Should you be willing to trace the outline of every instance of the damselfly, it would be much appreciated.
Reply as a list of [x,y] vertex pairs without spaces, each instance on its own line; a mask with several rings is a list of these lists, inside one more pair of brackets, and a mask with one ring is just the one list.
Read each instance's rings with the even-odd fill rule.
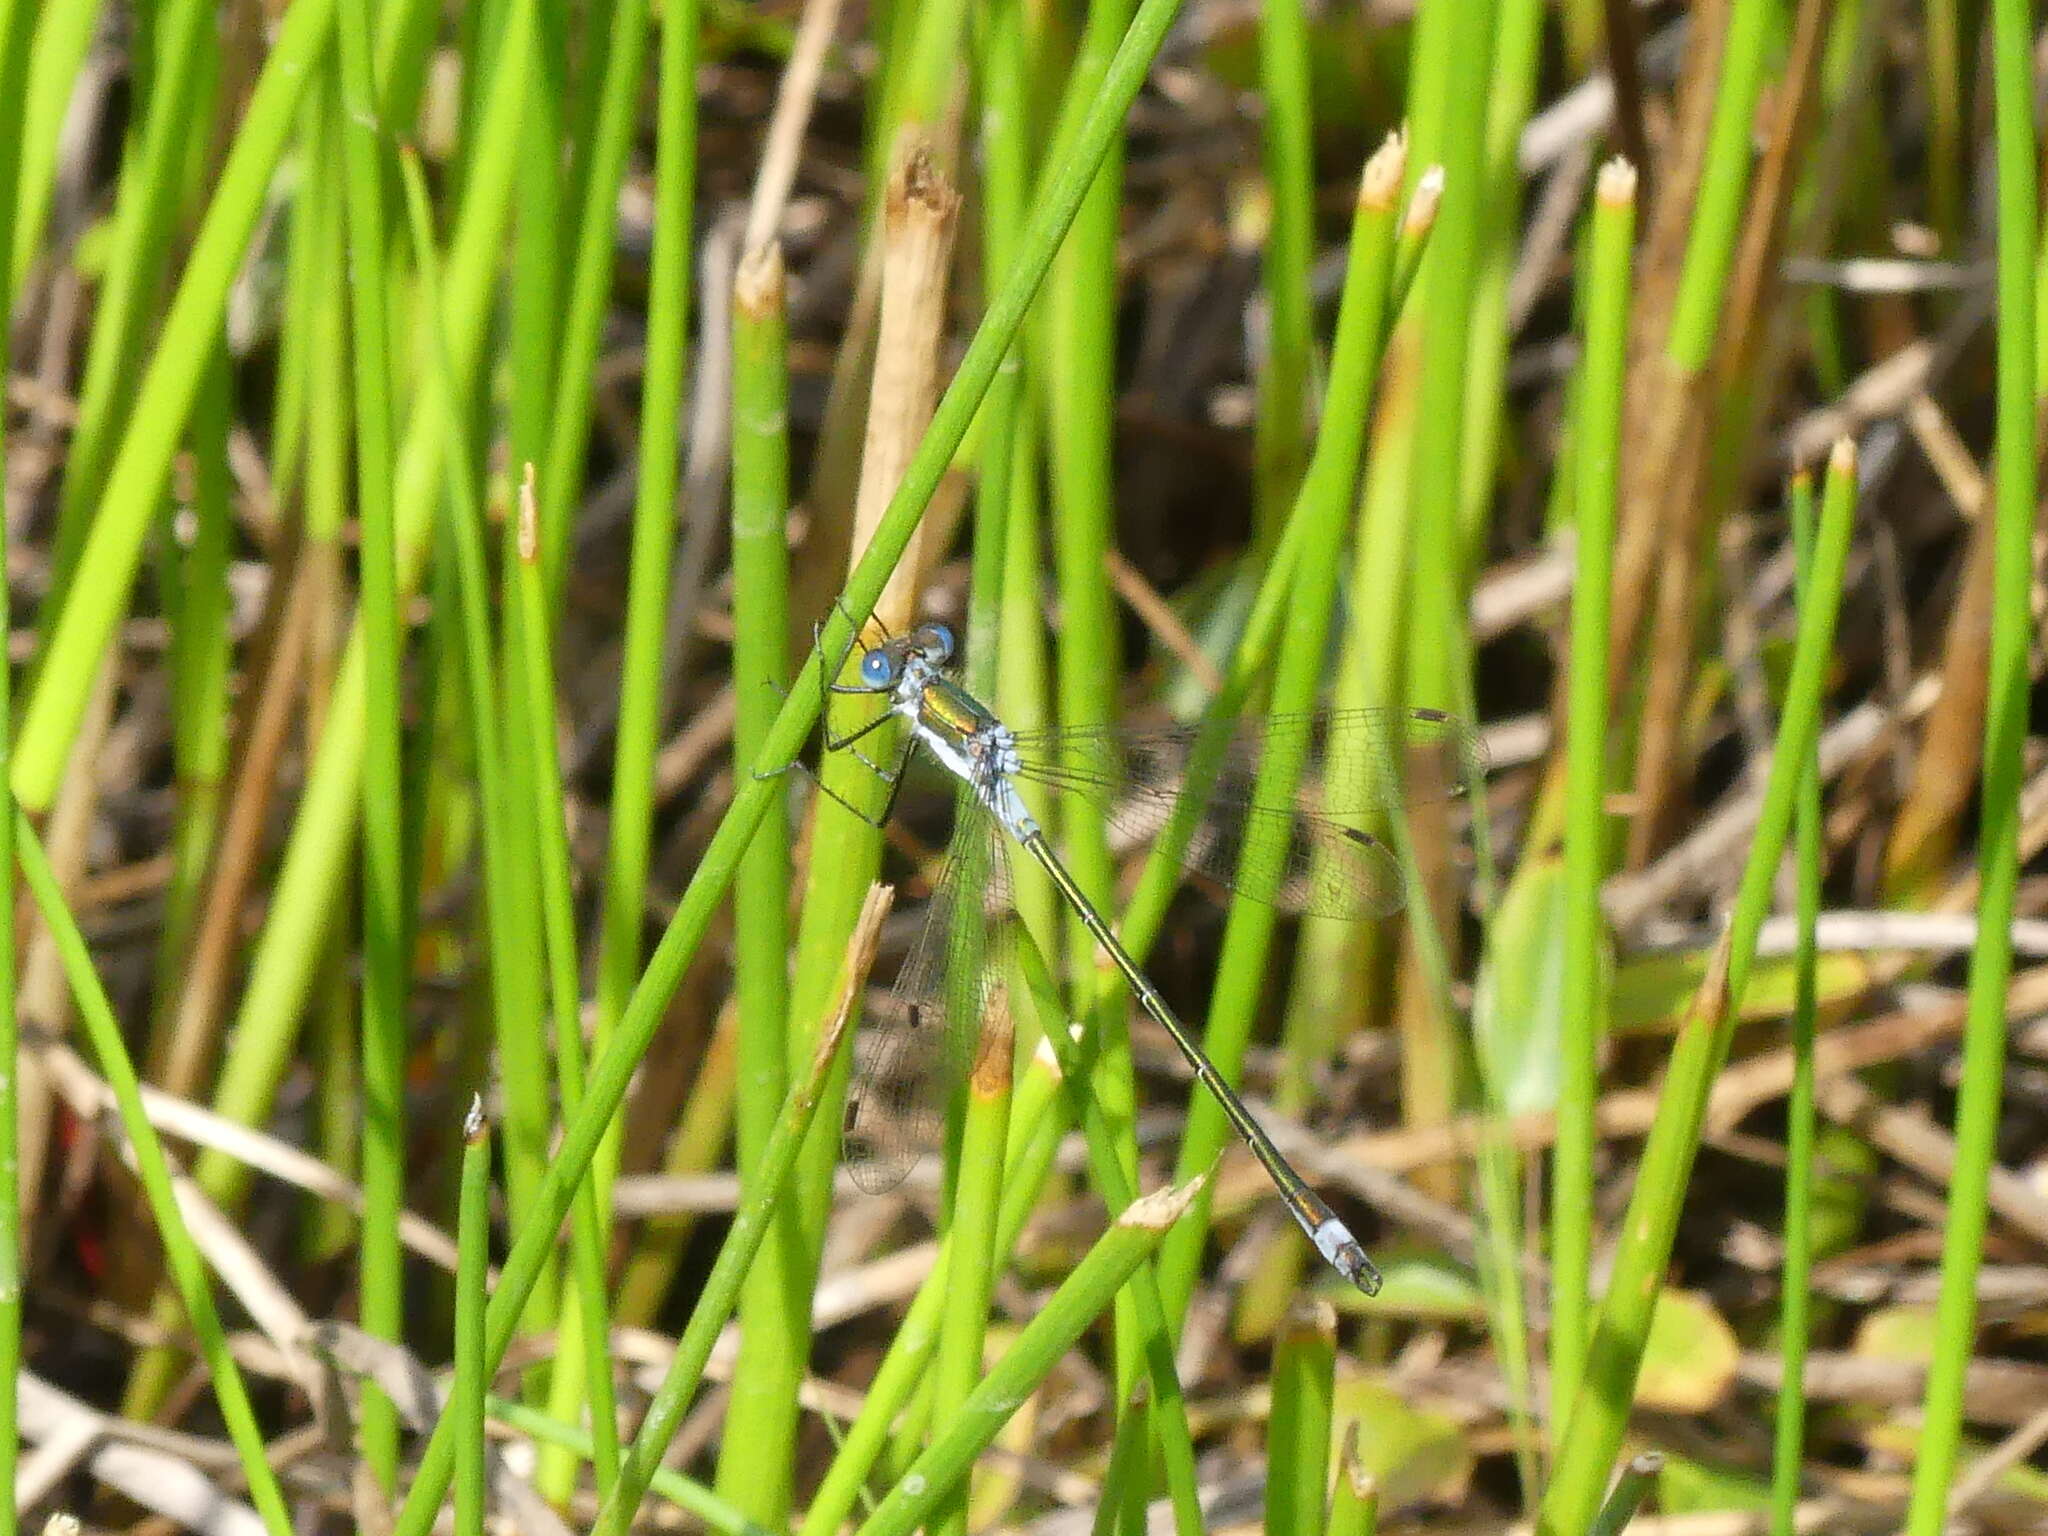
[[[855,681],[830,685],[833,693],[886,697],[888,710],[825,745],[853,754],[893,784],[915,742],[961,783],[959,820],[923,926],[885,1002],[871,1014],[844,1128],[845,1161],[860,1187],[878,1193],[896,1186],[918,1153],[935,1145],[950,1090],[975,1063],[986,1013],[1004,980],[1010,929],[1005,913],[1011,896],[1005,836],[1028,852],[1124,978],[1141,1008],[1165,1030],[1270,1177],[1297,1223],[1333,1268],[1370,1295],[1381,1279],[1353,1233],[1296,1171],[1134,960],[1053,848],[1022,792],[1030,785],[1077,797],[1117,835],[1156,836],[1190,787],[1202,793],[1200,814],[1181,858],[1188,868],[1259,902],[1296,912],[1353,920],[1386,915],[1403,905],[1406,884],[1392,846],[1373,832],[1408,801],[1461,794],[1483,778],[1483,761],[1471,728],[1454,716],[1431,710],[1339,710],[1233,721],[1205,787],[1187,783],[1199,728],[1013,731],[948,675],[954,638],[944,625],[928,624],[864,650]],[[1291,801],[1265,804],[1259,794],[1261,762],[1282,752],[1304,765]],[[910,731],[894,764],[874,761],[856,744],[898,716]]]

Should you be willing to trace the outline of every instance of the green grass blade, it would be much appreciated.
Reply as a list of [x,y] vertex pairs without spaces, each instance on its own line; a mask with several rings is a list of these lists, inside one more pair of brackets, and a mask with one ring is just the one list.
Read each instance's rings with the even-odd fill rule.
[[936,1440],[911,1466],[859,1531],[859,1536],[904,1536],[928,1519],[1014,1412],[1016,1404],[1036,1387],[1062,1355],[1109,1306],[1128,1277],[1156,1248],[1161,1238],[1185,1209],[1191,1186],[1158,1191],[1129,1206],[1038,1312]]
[[[1786,1180],[1778,1344],[1782,1364],[1774,1438],[1772,1513],[1774,1536],[1794,1536],[1805,1448],[1805,1367],[1811,1332],[1816,1116],[1814,1046],[1817,1018],[1815,926],[1818,914],[1825,853],[1821,784],[1817,764],[1810,765],[1801,788],[1795,823],[1798,940],[1795,955],[1795,1001],[1791,1021],[1793,1076],[1787,1100]],[[1792,477],[1789,508],[1801,586],[1811,581],[1814,510],[1811,475],[1802,469]]]
[[1336,1346],[1336,1314],[1328,1302],[1304,1296],[1296,1303],[1275,1342],[1267,1461],[1266,1530],[1270,1536],[1319,1536],[1327,1529],[1327,1501]]
[[690,1404],[719,1333],[738,1305],[740,1287],[761,1249],[775,1206],[790,1186],[807,1134],[834,1069],[839,1043],[855,1009],[890,901],[886,887],[871,887],[858,930],[843,966],[839,994],[815,1035],[816,1047],[808,1070],[793,1085],[762,1154],[759,1173],[736,1216],[661,1383],[649,1405],[618,1480],[601,1508],[592,1536],[622,1536],[631,1528],[640,1502]]
[[1997,215],[1997,353],[1992,630],[1986,695],[1976,940],[1972,950],[1960,1089],[1955,1120],[1956,1163],[1948,1183],[1941,1288],[1906,1530],[1910,1536],[1933,1536],[1944,1527],[1948,1491],[1960,1451],[1965,1379],[1974,1351],[1977,1282],[1987,1228],[1987,1191],[1996,1158],[2007,1039],[2006,992],[2012,965],[2011,931],[2018,875],[2021,802],[2031,686],[2028,654],[2034,631],[2030,610],[2031,541],[2037,501],[2034,250],[2037,218],[2037,168],[2031,65],[2032,14],[2023,0],[1997,0],[1992,9]]
[[66,906],[41,842],[23,812],[15,811],[13,835],[20,870],[55,943],[62,967],[101,1073],[113,1091],[121,1123],[173,1277],[209,1373],[217,1403],[237,1452],[257,1509],[272,1536],[291,1536],[293,1525],[240,1369],[230,1352],[205,1265],[180,1212],[163,1146],[143,1107],[140,1084],[111,1005],[95,971],[88,943]]
[[1558,1126],[1551,1175],[1551,1261],[1553,1270],[1550,1361],[1553,1414],[1575,1399],[1590,1331],[1594,1124],[1606,943],[1599,897],[1612,842],[1606,806],[1611,587],[1634,220],[1635,175],[1626,162],[1615,160],[1602,170],[1593,213],[1589,275],[1586,286],[1585,355],[1577,382],[1574,505],[1575,553],[1568,695],[1563,962],[1559,1005],[1563,1070],[1557,1106]]
[[[362,921],[364,975],[361,1000],[362,1172],[366,1203],[359,1250],[361,1326],[375,1338],[398,1339],[404,1316],[402,1261],[396,1230],[405,1184],[404,1090],[408,948],[403,826],[406,795],[400,710],[406,646],[399,616],[392,482],[392,321],[388,309],[385,154],[373,75],[370,0],[342,0],[338,19],[341,110],[338,119],[345,173],[357,509],[361,535],[359,612],[366,650],[364,723]],[[386,1492],[396,1487],[399,1425],[395,1405],[379,1390],[364,1392],[359,1427],[365,1460]]]
[[490,1128],[480,1097],[474,1098],[465,1118],[458,1205],[457,1239],[458,1243],[453,1380],[446,1410],[456,1438],[454,1525],[456,1536],[483,1536],[487,1492],[484,1417],[489,1371],[484,1358],[484,1318],[489,1249]]
[[1813,602],[1802,605],[1793,665],[1765,796],[1721,955],[1674,1042],[1655,1121],[1638,1164],[1637,1178],[1579,1391],[1566,1416],[1552,1478],[1539,1513],[1539,1531],[1554,1536],[1585,1529],[1598,1511],[1621,1442],[1654,1303],[1670,1253],[1687,1181],[1704,1128],[1707,1097],[1724,1060],[1781,853],[1789,833],[1805,764],[1818,738],[1821,703],[1853,523],[1855,459],[1853,447],[1843,439],[1831,461],[1811,586]]
[[174,452],[182,439],[236,271],[256,224],[277,163],[295,122],[297,105],[331,30],[337,0],[294,0],[256,86],[171,307],[138,387],[128,429],[113,460],[80,559],[77,581],[50,637],[40,676],[23,718],[12,775],[17,798],[30,812],[47,809],[56,791],[94,679],[127,603],[142,544],[157,511]]

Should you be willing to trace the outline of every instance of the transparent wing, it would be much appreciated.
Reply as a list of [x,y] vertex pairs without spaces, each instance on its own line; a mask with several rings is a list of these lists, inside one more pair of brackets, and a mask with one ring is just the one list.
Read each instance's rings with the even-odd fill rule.
[[843,1159],[857,1186],[871,1194],[885,1193],[900,1183],[918,1157],[940,1146],[950,1094],[977,1064],[984,1018],[1007,971],[1005,950],[1013,940],[1012,925],[1000,919],[1011,901],[1007,847],[996,819],[963,793],[954,834],[921,929],[884,1000],[870,1009],[856,1043],[856,1066],[842,1133]]
[[[1384,916],[1400,908],[1406,896],[1399,861],[1387,838],[1392,821],[1412,808],[1478,792],[1485,778],[1484,754],[1470,723],[1439,710],[1388,708],[1238,717],[1220,736],[1220,748],[1198,761],[1201,726],[1056,728],[1018,734],[1022,778],[1087,800],[1117,835],[1143,844],[1167,833],[1176,806],[1192,793],[1181,860],[1191,870],[1255,900],[1295,912],[1350,919]],[[1275,804],[1260,784],[1263,765],[1284,759],[1298,766],[1293,798]]]

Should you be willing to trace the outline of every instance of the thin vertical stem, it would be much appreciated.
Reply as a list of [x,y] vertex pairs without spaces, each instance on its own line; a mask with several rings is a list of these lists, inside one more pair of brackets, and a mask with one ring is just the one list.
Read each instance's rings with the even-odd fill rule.
[[1615,160],[1600,173],[1592,225],[1589,277],[1585,289],[1585,353],[1577,388],[1574,515],[1575,550],[1567,734],[1567,822],[1565,834],[1563,973],[1560,981],[1563,1065],[1551,1191],[1552,1263],[1550,1365],[1552,1418],[1561,1417],[1576,1395],[1589,1335],[1597,1060],[1605,1009],[1602,981],[1606,940],[1599,900],[1610,844],[1606,796],[1611,589],[1634,216],[1635,175],[1628,162]]
[[[400,709],[405,648],[398,607],[392,464],[392,377],[382,128],[373,76],[372,0],[342,0],[339,17],[341,90],[340,133],[344,152],[347,246],[360,553],[361,620],[366,648],[362,903],[364,974],[361,1004],[362,1162],[365,1208],[359,1239],[362,1326],[376,1338],[398,1339],[403,1319],[402,1257],[396,1223],[404,1198],[404,1096],[406,981],[408,942],[404,895],[404,782]],[[364,1392],[360,1428],[366,1461],[387,1493],[397,1485],[398,1419],[395,1407],[380,1390]]]
[[2031,681],[2027,655],[2034,631],[2029,608],[2031,543],[2037,496],[2034,259],[2037,163],[2032,90],[2033,16],[2027,0],[1996,0],[1992,8],[1997,214],[1997,372],[1992,629],[1986,694],[1977,936],[1971,959],[1961,1083],[1955,1122],[1956,1162],[1949,1184],[1940,1296],[1907,1524],[1908,1536],[1934,1536],[1944,1525],[1947,1493],[1960,1450],[1965,1375],[1973,1353],[1977,1282],[1987,1225],[1987,1191],[1996,1151],[2006,1043],[2006,992],[2012,964],[2011,931],[2019,864],[2020,805]]
[[[1818,1012],[1815,934],[1824,851],[1821,788],[1817,765],[1809,765],[1801,788],[1795,823],[1798,928],[1791,1027],[1793,1078],[1787,1100],[1786,1185],[1778,1338],[1781,1373],[1774,1438],[1772,1496],[1773,1536],[1794,1536],[1805,1445],[1805,1367],[1810,1338],[1816,1121],[1814,1046]],[[1788,504],[1803,602],[1811,577],[1814,512],[1811,474],[1803,469],[1793,475]]]

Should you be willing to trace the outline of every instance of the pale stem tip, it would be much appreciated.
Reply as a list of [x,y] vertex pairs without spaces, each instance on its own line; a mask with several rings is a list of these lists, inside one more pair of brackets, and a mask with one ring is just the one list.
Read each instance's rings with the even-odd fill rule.
[[1390,133],[1381,147],[1370,156],[1363,169],[1358,200],[1360,207],[1385,210],[1395,206],[1406,165],[1406,141],[1403,133],[1397,130]]
[[1404,234],[1418,234],[1432,226],[1438,212],[1445,186],[1445,171],[1442,165],[1431,165],[1418,178],[1403,225]]
[[1625,157],[1615,156],[1601,167],[1596,184],[1596,195],[1603,204],[1618,205],[1632,203],[1637,195],[1638,173],[1633,164]]
[[520,560],[530,563],[537,559],[539,547],[538,516],[535,467],[530,461],[525,465],[520,492],[517,531],[517,550]]

